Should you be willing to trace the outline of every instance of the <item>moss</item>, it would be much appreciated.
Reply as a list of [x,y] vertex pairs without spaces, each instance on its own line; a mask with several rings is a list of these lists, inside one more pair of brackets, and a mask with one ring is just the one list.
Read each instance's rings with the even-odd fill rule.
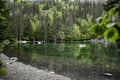
[[4,75],[8,73],[7,72],[5,69],[1,68],[0,71],[0,75]]

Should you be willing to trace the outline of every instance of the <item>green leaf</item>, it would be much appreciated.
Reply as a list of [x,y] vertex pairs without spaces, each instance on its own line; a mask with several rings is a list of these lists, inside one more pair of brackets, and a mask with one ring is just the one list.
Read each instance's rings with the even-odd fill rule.
[[0,15],[0,19],[5,20],[6,20],[6,18]]
[[21,1],[19,0],[14,0],[14,2],[18,3],[19,2]]
[[108,13],[107,13],[103,15],[101,19],[103,20],[100,22],[108,23],[110,21],[110,17]]
[[120,22],[116,22],[116,23],[120,28]]
[[112,27],[117,23],[109,23],[105,26],[108,28]]
[[115,10],[116,8],[115,7],[111,9],[107,12],[110,14],[111,15],[115,14]]
[[106,28],[107,27],[103,24],[98,24],[100,25],[97,24],[95,25],[94,25],[90,32],[97,35],[98,36],[102,35],[104,32]]
[[15,3],[18,3],[27,4],[27,1],[25,0],[14,0]]
[[27,1],[26,0],[22,0],[21,3],[23,4],[27,4]]
[[4,12],[6,10],[2,8],[3,9],[0,9],[1,12]]
[[90,33],[95,34],[95,30],[97,25],[98,24],[93,25],[91,29],[90,28]]
[[119,35],[117,30],[114,28],[111,28],[107,29],[104,33],[104,38],[109,40],[109,41],[113,42],[117,39],[118,35]]

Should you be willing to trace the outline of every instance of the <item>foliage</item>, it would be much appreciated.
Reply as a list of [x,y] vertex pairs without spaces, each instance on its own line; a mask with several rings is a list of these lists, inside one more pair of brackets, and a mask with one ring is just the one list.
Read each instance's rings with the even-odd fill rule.
[[92,25],[92,23],[93,17],[91,15],[87,14],[86,17],[87,15],[87,19],[82,19],[80,18],[76,19],[76,23],[79,27],[80,33],[80,37],[78,38],[83,39],[88,39],[92,36],[91,35],[89,31]]
[[116,29],[114,28],[111,28],[107,29],[104,33],[104,35],[105,39],[109,39],[107,40],[113,41],[118,37],[118,33]]
[[75,40],[79,40],[80,36],[80,32],[79,25],[78,27],[75,23],[73,26],[72,35],[72,39]]
[[108,11],[112,8],[116,6],[117,3],[118,5],[119,1],[120,0],[109,0],[104,4],[104,8],[107,12]]
[[7,29],[9,25],[9,22],[7,18],[8,16],[8,12],[7,5],[5,0],[1,0],[0,3],[0,42],[1,42],[8,38],[7,30],[8,31]]
[[27,4],[27,1],[25,0],[14,0],[14,2],[18,3]]
[[65,35],[63,31],[59,31],[57,35],[58,35],[58,38],[62,40],[65,39]]
[[[5,45],[7,45],[11,42],[9,40],[5,40],[2,42],[0,42],[0,55],[3,50]],[[8,72],[4,69],[2,69],[3,65],[3,64],[0,59],[0,76],[6,74]]]
[[30,20],[33,32],[35,33],[37,29],[38,25],[39,27],[39,22],[37,18],[39,16],[31,14],[30,17],[32,18]]
[[[10,23],[8,19],[9,11],[8,9],[6,0],[0,0],[0,54],[1,54],[3,50],[5,45],[9,44],[9,40],[8,39],[12,38],[10,37],[9,36],[9,27]],[[0,59],[0,75],[4,75],[8,72],[6,70],[2,68],[3,66],[3,64]]]
[[8,73],[7,72],[5,69],[1,68],[0,71],[0,75],[4,75]]
[[2,42],[0,42],[0,54],[3,50],[5,45],[7,45],[11,42],[9,40],[5,40]]
[[[116,6],[109,8],[107,12],[102,15],[102,16],[97,19],[98,22],[95,24],[94,24],[92,29],[91,30],[92,33],[98,35],[96,36],[100,36],[103,35],[105,39],[107,39],[112,42],[118,39],[118,38],[120,34],[120,19],[118,19],[116,18],[118,17],[119,18],[120,17],[119,13],[120,15],[120,1],[118,2],[117,0],[118,4]],[[116,19],[117,19],[118,20],[114,20]],[[116,17],[114,16],[118,16]]]
[[[119,63],[120,59],[120,55],[118,51],[117,53],[117,48],[116,44],[112,43],[108,44],[106,48],[105,44],[92,44],[87,42],[83,43],[82,41],[82,43],[78,41],[79,42],[71,42],[73,43],[69,42],[57,43],[56,44],[52,43],[47,43],[39,45],[39,44],[34,45],[32,44],[22,44],[21,50],[22,54],[20,56],[15,53],[19,49],[18,45],[12,44],[12,47],[11,45],[7,46],[7,50],[6,52],[15,54],[16,56],[21,57],[28,61],[34,60],[32,61],[37,61],[39,64],[41,60],[46,61],[46,60],[50,61],[51,59],[55,59],[55,63],[58,59],[64,59],[60,62],[63,62],[67,60],[65,59],[70,59],[70,64],[71,62],[71,60],[77,60],[77,62],[84,64],[86,64],[96,66],[101,65],[101,67],[106,67],[106,65],[103,66],[103,64],[105,64],[109,65],[109,68],[118,67],[119,69],[120,65]],[[80,46],[77,46],[81,44],[86,45],[86,47],[78,47]],[[32,60],[28,60],[29,59],[25,57],[28,57]],[[111,64],[114,62],[115,62],[115,64]],[[38,59],[43,58],[40,60]],[[31,53],[33,54],[28,54]]]
[[[20,35],[21,37],[21,39],[24,40],[35,40],[33,39],[44,41],[49,41],[64,40],[68,40],[68,41],[72,40],[76,40],[87,39],[91,37],[91,35],[89,32],[90,26],[91,28],[92,23],[102,12],[101,5],[103,4],[99,3],[99,4],[87,2],[85,3],[69,2],[64,1],[58,2],[50,1],[46,2],[37,1],[39,2],[27,2],[27,5],[22,4],[17,0],[16,3],[9,3],[9,7],[12,7],[11,11],[10,9],[11,15],[12,16],[9,16],[12,23],[10,30],[11,33],[10,34],[14,36],[19,40]],[[78,29],[79,29],[78,32],[74,31]],[[98,11],[98,7],[99,5],[100,9]],[[77,26],[76,28],[74,25],[75,23]],[[77,39],[73,39],[73,37],[75,38]],[[100,11],[99,12],[99,13],[96,12]],[[92,17],[93,16],[95,17]],[[72,34],[73,33],[75,34]]]

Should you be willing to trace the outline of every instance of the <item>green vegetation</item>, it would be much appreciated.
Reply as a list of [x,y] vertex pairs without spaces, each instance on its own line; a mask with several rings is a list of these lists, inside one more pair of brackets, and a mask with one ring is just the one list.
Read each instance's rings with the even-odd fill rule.
[[[109,68],[119,68],[120,66],[119,62],[120,60],[120,55],[117,48],[116,44],[112,43],[108,44],[106,48],[105,44],[93,44],[86,42],[81,42],[81,45],[84,44],[87,46],[85,47],[79,47],[80,43],[79,41],[77,42],[67,42],[59,43],[53,44],[55,43],[50,43],[40,44],[42,45],[36,44],[37,45],[26,43],[28,44],[22,44],[21,47],[17,43],[8,45],[5,52],[9,55],[12,56],[16,55],[19,59],[21,61],[25,61],[25,63],[33,64],[35,67],[35,65],[44,64],[39,66],[42,67],[40,66],[48,65],[47,68],[49,65],[45,63],[50,63],[48,64],[53,65],[49,62],[53,61],[58,64],[62,66],[62,65],[67,63],[72,65],[75,64],[82,64],[82,66],[87,65],[89,66],[102,67],[102,68],[106,66],[107,65],[109,65]],[[68,61],[72,61],[72,63],[70,62]],[[59,61],[58,63],[56,62]],[[18,51],[19,49],[19,53]],[[13,54],[10,54],[11,53]]]
[[97,35],[98,36],[102,36],[100,35],[104,36],[105,39],[107,39],[112,42],[117,41],[115,40],[119,41],[120,37],[120,1],[118,0],[113,0],[115,1],[111,0],[107,0],[109,1],[104,5],[104,7],[107,12],[106,12],[101,16],[98,18],[98,22],[97,23],[93,25],[93,27],[91,31],[93,31],[91,32]]
[[[9,37],[8,33],[9,25],[10,23],[7,18],[9,13],[8,14],[7,4],[5,0],[1,0],[0,3],[0,55],[1,53],[2,52],[5,45],[9,43],[9,41],[5,39],[8,39],[8,35]],[[3,64],[2,63],[0,60],[0,75],[3,75],[7,73],[5,69],[2,69]]]
[[[103,10],[102,7],[102,3],[93,3],[87,2],[83,3],[73,2],[60,1],[62,2],[56,1],[48,1],[46,2],[38,1],[36,2],[27,2],[27,4],[14,3],[10,3],[9,1],[9,7],[11,8],[10,13],[9,19],[11,20],[12,24],[10,30],[10,35],[16,40],[26,40],[31,41],[35,40],[44,41],[66,41],[77,40],[90,39],[92,35],[91,35],[89,31],[93,21],[94,23],[95,19],[101,15]],[[99,6],[99,9],[98,8]],[[99,11],[99,14],[98,12]]]
[[9,22],[7,18],[9,13],[8,14],[8,10],[6,6],[6,4],[7,6],[6,1],[2,0],[0,2],[0,43],[6,39],[7,39],[8,35],[7,31],[8,32],[7,28],[8,29]]
[[1,68],[0,71],[0,75],[4,75],[8,73],[7,72],[6,70]]
[[[9,41],[25,40],[30,41],[34,40],[45,41],[66,41],[77,40],[87,39],[91,38],[91,34],[89,32],[90,27],[92,22],[102,13],[102,3],[92,3],[88,2],[82,3],[66,1],[60,1],[62,2],[57,1],[39,2],[41,1],[35,2],[27,2],[26,4],[26,0],[14,0],[14,2],[3,0],[1,0],[0,3],[0,53],[2,53],[5,45],[9,43]],[[7,72],[1,67],[4,65],[0,64],[0,72],[1,74],[5,74]],[[59,49],[58,47],[59,50],[63,50],[64,45],[61,45]],[[101,13],[97,13],[99,10],[100,12]],[[99,6],[100,8],[98,9],[97,7]],[[95,16],[93,17],[92,17],[93,15]],[[95,14],[96,13],[96,15],[93,14]],[[1,60],[0,62],[1,64]]]
[[[5,45],[9,44],[9,40],[12,41],[18,40],[37,41],[43,41],[47,42],[54,41],[77,41],[86,39],[90,39],[94,36],[89,32],[90,28],[92,33],[98,35],[96,36],[101,36],[113,42],[116,41],[120,41],[120,1],[118,0],[109,0],[104,6],[104,7],[107,12],[103,12],[103,8],[102,3],[96,3],[92,2],[92,3],[87,1],[82,3],[76,1],[72,2],[68,0],[62,1],[61,2],[53,0],[53,1],[42,2],[38,0],[38,2],[35,1],[26,3],[26,0],[14,0],[14,2],[6,2],[5,0],[1,0],[0,3],[0,54],[3,50]],[[53,45],[50,49],[50,54],[47,54],[48,50],[48,45],[45,46],[45,45],[41,47],[41,49],[41,50],[46,51],[45,53],[37,54],[36,55],[37,51],[37,48],[40,53],[39,49],[34,46],[32,46],[34,50],[30,49],[32,50],[29,52],[29,57],[27,54],[27,58],[30,57],[34,60],[35,58],[37,61],[38,55],[42,56],[47,55],[50,57],[59,56],[68,58],[72,57],[74,59],[81,59],[79,60],[84,62],[82,63],[94,64],[94,61],[101,62],[98,64],[103,64],[102,60],[108,55],[110,56],[108,51],[110,50],[105,47],[103,48],[98,45],[97,49],[92,49],[91,45],[90,45],[85,48],[79,48],[77,43],[75,46],[74,44],[72,50],[71,47],[73,45],[69,45],[67,48],[64,43],[62,43],[56,47],[56,45]],[[3,65],[1,61],[0,62],[0,74],[3,74],[2,75],[7,73],[6,70],[2,69]],[[106,55],[97,53],[96,51],[98,48],[98,52],[103,53],[103,50],[106,49],[106,53],[108,53]],[[30,46],[30,48],[32,47],[28,44],[24,44],[25,50],[29,49]],[[99,17],[96,24],[94,24],[97,17]],[[67,55],[65,51],[66,50],[68,50],[69,48],[69,51]],[[92,55],[91,56],[90,52],[94,51]],[[119,61],[118,57],[114,60]],[[32,52],[32,58],[30,55],[30,52]],[[109,59],[106,63],[110,62],[110,60]],[[116,52],[114,51],[116,54],[117,50],[115,49],[112,50],[116,50]],[[93,55],[96,54],[95,58]],[[58,54],[62,52],[63,54]],[[56,54],[52,53],[55,52]],[[88,52],[87,50],[88,47]],[[92,59],[89,58],[91,57]]]

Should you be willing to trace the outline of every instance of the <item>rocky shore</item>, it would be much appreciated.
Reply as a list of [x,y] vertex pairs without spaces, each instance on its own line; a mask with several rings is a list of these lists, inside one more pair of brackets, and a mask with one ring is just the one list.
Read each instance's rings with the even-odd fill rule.
[[71,80],[71,79],[61,75],[58,75],[53,72],[49,72],[45,70],[41,70],[36,68],[29,65],[26,65],[21,62],[17,62],[17,61],[11,59],[2,53],[0,56],[1,61],[4,63],[4,67],[7,71],[7,74],[6,75],[1,77],[0,80]]

